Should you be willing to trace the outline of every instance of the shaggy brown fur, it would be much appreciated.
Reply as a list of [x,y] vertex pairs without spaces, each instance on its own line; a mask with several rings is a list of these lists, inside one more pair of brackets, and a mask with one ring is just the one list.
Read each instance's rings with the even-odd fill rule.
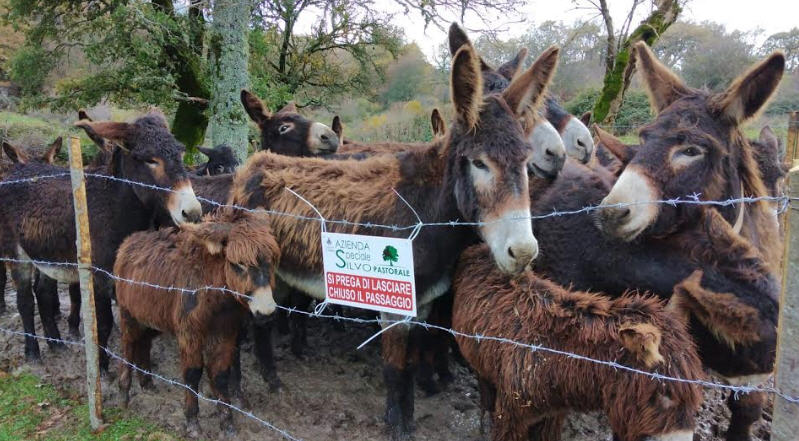
[[[703,379],[701,364],[684,323],[664,309],[664,304],[653,298],[630,294],[612,300],[603,295],[583,292],[571,292],[528,271],[513,279],[496,271],[490,263],[486,247],[476,245],[462,253],[454,281],[453,328],[463,333],[505,338],[544,346],[685,379]],[[695,414],[701,402],[700,386],[674,382],[663,382],[596,364],[487,339],[480,340],[457,336],[457,340],[463,355],[473,368],[484,385],[490,385],[496,393],[493,410],[493,440],[527,440],[529,431],[547,430],[538,439],[550,441],[560,439],[560,420],[568,411],[588,411],[600,409],[606,412],[615,436],[621,441],[637,441],[643,437],[693,429]]]
[[[184,383],[197,392],[202,371],[206,369],[214,396],[226,403],[230,402],[229,385],[235,393],[240,393],[240,384],[229,384],[237,377],[230,375],[236,356],[236,342],[241,324],[248,315],[247,299],[227,292],[199,289],[206,286],[223,287],[248,295],[259,288],[272,288],[274,284],[274,270],[279,260],[279,250],[272,236],[267,216],[234,210],[220,210],[205,217],[200,224],[189,224],[182,227],[135,233],[121,244],[113,272],[121,278],[147,281],[154,284],[199,290],[195,293],[162,290],[120,281],[116,282],[117,301],[119,305],[121,338],[124,358],[142,368],[149,370],[151,340],[161,331],[177,337]],[[197,429],[198,400],[194,393],[185,391],[185,414],[190,430]],[[131,381],[131,367],[122,363],[119,380],[123,405],[127,406]],[[222,406],[224,429],[232,430],[232,416],[230,407]],[[151,382],[151,376],[139,375],[143,386]]]
[[[452,74],[453,103],[458,115],[446,139],[436,140],[424,149],[392,155],[377,156],[360,161],[351,160],[329,161],[311,158],[294,159],[263,152],[254,155],[235,176],[231,200],[238,204],[318,218],[310,206],[285,190],[291,188],[317,208],[326,219],[386,224],[411,225],[417,222],[414,213],[391,189],[402,195],[426,222],[455,220],[468,221],[497,219],[510,210],[529,210],[526,164],[533,152],[518,121],[529,108],[527,101],[535,99],[524,87],[513,85],[512,92],[483,96],[478,57],[471,46],[462,46],[454,58]],[[498,230],[484,227],[473,229],[465,228],[427,227],[414,242],[414,261],[420,316],[424,317],[428,305],[440,292],[424,296],[430,289],[445,281],[459,250],[482,235],[490,237]],[[283,253],[279,276],[316,296],[322,295],[321,282],[320,222],[298,219],[288,216],[273,216],[273,231]],[[413,356],[407,328],[394,327],[383,334],[384,373],[388,390],[386,419],[396,437],[406,436],[413,419]],[[531,260],[532,244],[515,255],[504,249],[494,257],[508,272]],[[329,231],[406,237],[408,232],[329,223]],[[528,81],[528,87],[533,88],[536,75],[522,75],[517,81]],[[489,171],[493,174],[490,183],[476,179]],[[507,105],[514,102],[516,111]]]

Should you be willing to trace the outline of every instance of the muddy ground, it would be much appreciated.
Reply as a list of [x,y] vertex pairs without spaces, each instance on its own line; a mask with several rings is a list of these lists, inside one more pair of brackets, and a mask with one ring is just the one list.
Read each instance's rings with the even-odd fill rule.
[[[311,318],[308,322],[309,347],[305,359],[298,359],[290,353],[287,336],[276,335],[276,358],[283,389],[271,394],[255,369],[255,360],[250,351],[245,351],[242,358],[245,391],[253,414],[302,440],[386,440],[382,418],[385,391],[382,382],[379,342],[375,341],[359,351],[355,348],[376,331],[370,325],[347,323],[343,330],[329,320]],[[456,380],[443,393],[430,397],[417,390],[415,416],[417,441],[452,440],[475,441],[489,439],[480,434],[479,399],[476,382],[467,368],[451,361]],[[26,369],[68,393],[85,396],[84,363],[82,351],[73,346],[57,352],[52,351],[41,341],[42,362],[34,365],[24,364],[23,337],[0,332],[0,369],[7,371]],[[185,437],[181,389],[157,380],[155,390],[142,391],[134,380],[132,388],[129,412],[149,419]],[[722,441],[729,414],[724,403],[725,393],[707,389],[695,440]],[[564,428],[563,439],[577,441],[612,440],[605,417],[597,414],[572,415]],[[162,336],[153,341],[154,372],[175,380],[180,380],[175,339]],[[237,440],[276,440],[284,438],[273,430],[243,415],[235,415],[238,431]],[[219,428],[220,421],[212,405],[200,402],[200,421],[203,439],[225,439]],[[12,287],[6,289],[7,311],[0,316],[0,328],[23,330],[15,305]],[[104,403],[108,406],[120,406],[115,366],[110,374],[103,378]],[[753,431],[756,441],[768,440],[770,414],[768,410]],[[58,322],[63,338],[70,339],[65,319],[68,312],[68,298],[62,286],[61,307],[64,317]],[[109,346],[118,352],[119,333],[115,329]],[[201,384],[201,393],[210,393],[204,377]],[[42,334],[37,317],[37,334]]]

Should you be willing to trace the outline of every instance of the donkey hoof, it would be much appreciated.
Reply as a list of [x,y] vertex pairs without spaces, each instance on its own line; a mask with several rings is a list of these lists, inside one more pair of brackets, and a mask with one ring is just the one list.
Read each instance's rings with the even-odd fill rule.
[[195,439],[200,437],[200,427],[198,421],[195,419],[187,422],[186,427],[186,432],[189,438]]
[[47,343],[50,350],[57,353],[61,353],[65,352],[66,348],[65,344],[61,342],[51,342],[53,341]]
[[278,375],[275,375],[266,381],[268,381],[269,392],[273,393],[277,392],[283,388],[283,386],[282,381],[276,376]]
[[41,356],[40,352],[38,348],[34,349],[36,350],[26,350],[25,353],[25,359],[27,363],[37,364],[41,363]]
[[80,331],[78,326],[73,327],[71,326],[70,326],[68,331],[71,337],[76,338],[80,338],[81,336]]
[[420,389],[425,392],[427,396],[433,396],[441,392],[442,390],[438,383],[431,378],[425,378],[424,380],[420,379],[418,382]]

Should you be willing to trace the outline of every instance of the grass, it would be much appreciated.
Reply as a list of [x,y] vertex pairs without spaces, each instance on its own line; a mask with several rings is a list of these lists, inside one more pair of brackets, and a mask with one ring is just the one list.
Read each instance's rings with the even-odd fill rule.
[[107,425],[98,433],[93,433],[88,421],[88,409],[86,404],[64,395],[51,385],[45,384],[38,378],[30,374],[10,375],[0,371],[0,441],[25,440],[59,441],[76,440],[110,441],[114,440],[143,441],[175,441],[179,438],[140,418],[126,415],[118,408],[105,408],[104,418]]
[[67,158],[67,136],[76,136],[80,138],[84,162],[87,163],[97,154],[98,150],[91,140],[86,136],[83,130],[73,127],[71,122],[63,121],[57,118],[45,118],[4,111],[0,111],[0,140],[8,142],[27,151],[32,152],[32,156],[38,156],[59,136],[64,136],[64,144],[60,153],[57,157],[57,163],[66,164]]

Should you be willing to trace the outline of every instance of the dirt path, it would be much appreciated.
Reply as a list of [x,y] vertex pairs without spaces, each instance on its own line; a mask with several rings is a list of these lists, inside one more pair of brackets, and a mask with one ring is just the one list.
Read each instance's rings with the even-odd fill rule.
[[[276,360],[283,387],[279,392],[270,393],[258,374],[251,351],[245,349],[242,359],[244,386],[253,413],[296,438],[306,440],[338,440],[367,441],[387,439],[384,434],[382,418],[385,390],[383,386],[378,341],[360,350],[355,349],[376,330],[372,326],[348,323],[342,331],[329,320],[311,319],[308,323],[309,350],[305,360],[299,360],[290,353],[286,336],[276,335]],[[416,424],[415,441],[459,440],[472,441],[488,439],[480,435],[479,398],[475,381],[467,369],[452,361],[455,380],[445,392],[429,398],[417,390],[415,418]],[[54,353],[42,342],[42,364],[25,366],[22,337],[0,332],[0,368],[8,371],[23,366],[46,381],[74,393],[85,394],[83,353],[74,346]],[[182,390],[157,380],[155,391],[142,391],[135,381],[131,389],[130,412],[145,417],[178,433],[183,433]],[[728,417],[723,394],[707,389],[695,440],[721,441]],[[563,440],[583,441],[612,440],[606,421],[602,415],[572,415],[564,429]],[[159,337],[153,342],[153,372],[175,380],[180,380],[175,341],[168,337]],[[284,439],[276,432],[247,417],[237,414],[238,441]],[[200,402],[200,421],[205,439],[221,439],[219,420],[210,404]],[[8,310],[0,318],[0,328],[21,330],[21,322],[16,310],[13,291],[9,285],[6,295]],[[103,382],[104,403],[108,406],[119,406],[119,396],[115,380],[116,369]],[[769,422],[764,420],[754,430],[756,441],[768,440]],[[64,319],[68,311],[68,297],[62,291],[61,300]],[[115,329],[109,346],[117,350],[119,334]],[[63,318],[59,323],[63,338],[68,338],[66,322]],[[207,379],[203,378],[200,391],[208,394]]]

